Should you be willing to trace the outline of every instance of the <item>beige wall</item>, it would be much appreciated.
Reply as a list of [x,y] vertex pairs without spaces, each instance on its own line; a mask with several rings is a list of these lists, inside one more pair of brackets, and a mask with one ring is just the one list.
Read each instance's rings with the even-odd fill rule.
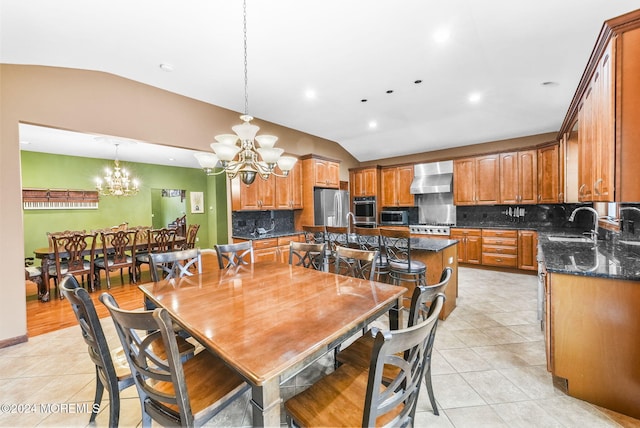
[[[22,251],[15,250],[23,248],[23,228],[21,202],[21,180],[18,123],[22,122],[76,131],[126,137],[159,144],[208,151],[214,135],[228,133],[232,125],[239,123],[238,113],[106,73],[62,68],[0,64],[0,237],[0,259],[5,267],[0,284],[0,347],[18,340],[26,335],[26,310]],[[280,147],[295,155],[313,153],[341,160],[341,179],[348,180],[348,168],[357,166],[356,159],[334,142],[259,120],[254,120],[263,132],[278,135]]]

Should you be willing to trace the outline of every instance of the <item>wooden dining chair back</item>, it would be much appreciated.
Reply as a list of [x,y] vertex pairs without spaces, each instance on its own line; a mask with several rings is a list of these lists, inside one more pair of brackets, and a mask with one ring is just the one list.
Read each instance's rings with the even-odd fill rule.
[[182,249],[190,249],[195,248],[196,240],[198,231],[201,225],[197,224],[190,224],[187,230],[186,236],[186,240],[182,247]]
[[378,251],[378,255],[375,272],[375,280],[387,279],[389,267],[386,253],[379,230],[378,228],[370,228],[358,227],[354,227],[354,232],[356,235],[360,249],[371,251],[376,250]]
[[[84,276],[86,276],[88,285],[94,290],[95,284],[95,265],[94,265],[96,245],[96,234],[75,233],[70,235],[52,236],[55,263],[49,273],[49,277],[54,276],[59,280],[66,274],[76,275],[80,275],[84,284]],[[58,297],[63,298],[60,292]]]
[[290,243],[289,258],[289,264],[291,265],[300,266],[317,270],[325,270],[325,261],[326,243],[307,243],[291,241]]
[[[184,362],[181,358],[172,321],[166,309],[158,308],[151,311],[131,311],[120,309],[112,296],[104,292],[100,297],[101,302],[107,307],[114,323],[132,372],[141,403],[142,427],[151,427],[152,420],[163,426],[200,426],[245,392],[250,387],[219,358],[204,350]],[[159,335],[167,352],[165,357],[160,357],[150,345],[152,340]],[[137,331],[156,331],[143,339]]]
[[371,251],[339,246],[336,249],[334,268],[334,273],[347,276],[370,280],[374,280],[377,260],[379,252],[376,250]]
[[53,248],[53,236],[58,237],[67,235],[82,234],[87,234],[86,230],[64,230],[66,231],[54,232],[48,232],[46,233],[48,241],[49,247],[49,248]]
[[217,254],[218,263],[220,269],[226,269],[230,267],[235,267],[241,265],[248,265],[254,263],[254,254],[252,240],[237,243],[227,244],[216,244],[215,247]]
[[150,254],[155,253],[161,253],[175,250],[174,249],[176,234],[176,229],[166,228],[154,229],[150,228],[147,230],[146,241],[146,248],[137,253],[135,260],[135,276],[140,279],[141,275],[141,265],[150,265]]
[[412,257],[410,232],[405,229],[390,229],[380,228],[379,230],[386,253],[389,266],[389,276],[392,283],[398,285],[404,282],[410,282],[416,285],[426,285],[426,264]]
[[[347,364],[342,365],[304,391],[286,401],[285,406],[288,418],[297,426],[381,426],[390,427],[415,425],[415,414],[424,370],[428,339],[435,326],[444,298],[436,297],[431,315],[416,325],[404,329],[385,331],[378,331],[373,342],[368,367],[363,368]],[[394,373],[393,378],[386,378],[382,375],[386,372]]]
[[304,225],[302,227],[304,234],[306,243],[322,244],[327,242],[325,226]]
[[185,276],[189,276],[193,275],[192,269],[195,269],[198,274],[202,274],[202,264],[200,250],[196,248],[191,249],[160,253],[155,253],[150,255],[150,266],[151,280],[155,282],[165,279],[177,278]]
[[100,270],[104,270],[107,283],[107,288],[111,288],[111,282],[110,273],[116,270],[120,270],[121,283],[124,283],[123,270],[128,269],[130,282],[136,283],[135,267],[136,253],[136,240],[137,234],[135,230],[122,230],[114,232],[101,232],[102,255],[95,259],[95,265],[98,271],[98,279]]
[[89,355],[95,366],[96,378],[96,386],[93,405],[89,423],[93,423],[99,411],[105,388],[109,396],[109,427],[115,427],[119,426],[120,404],[120,391],[135,384],[124,354],[115,350],[112,354],[93,302],[87,291],[79,285],[74,276],[66,274],[60,282],[60,291],[70,304],[81,329],[82,336],[88,348]]

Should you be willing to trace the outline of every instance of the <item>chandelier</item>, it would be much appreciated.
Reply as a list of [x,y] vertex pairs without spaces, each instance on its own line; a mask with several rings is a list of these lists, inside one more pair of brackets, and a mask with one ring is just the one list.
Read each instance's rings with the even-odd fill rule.
[[[244,43],[244,93],[245,97],[244,114],[239,117],[244,122],[231,128],[235,134],[224,134],[215,136],[216,143],[211,143],[210,145],[215,154],[201,152],[194,155],[207,175],[218,175],[225,172],[228,178],[232,179],[239,175],[242,182],[248,185],[253,183],[257,175],[266,180],[272,175],[286,177],[297,161],[296,157],[282,156],[283,149],[274,147],[278,137],[270,135],[256,135],[260,127],[250,123],[253,117],[248,114],[248,83],[247,60],[247,25],[246,0],[243,3]],[[219,163],[222,167],[222,171],[214,172]],[[281,173],[275,171],[276,166],[280,169]],[[260,148],[256,148],[256,140]]]
[[118,158],[118,146],[120,145],[116,143],[116,155],[113,170],[105,168],[104,184],[101,178],[96,178],[96,187],[100,195],[107,196],[131,196],[137,194],[139,190],[139,182],[135,179],[131,179],[128,172],[120,166]]

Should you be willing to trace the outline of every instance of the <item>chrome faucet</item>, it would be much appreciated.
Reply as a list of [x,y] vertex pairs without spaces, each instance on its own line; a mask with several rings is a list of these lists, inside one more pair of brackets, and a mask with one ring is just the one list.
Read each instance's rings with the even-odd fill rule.
[[350,217],[353,221],[354,225],[355,225],[355,216],[353,212],[349,211],[346,215],[347,227],[347,240],[351,235],[351,224]]
[[574,221],[576,213],[581,210],[585,210],[589,211],[593,213],[593,228],[590,232],[591,238],[594,242],[597,242],[598,234],[598,226],[599,214],[594,208],[590,207],[577,207],[571,214],[568,220],[572,222]]

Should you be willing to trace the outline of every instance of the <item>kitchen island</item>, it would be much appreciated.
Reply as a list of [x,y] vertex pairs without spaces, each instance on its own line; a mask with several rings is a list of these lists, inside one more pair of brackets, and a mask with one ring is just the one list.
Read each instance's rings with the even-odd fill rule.
[[568,240],[562,240],[566,235],[541,233],[539,243],[541,285],[544,289],[543,316],[547,357],[547,367],[554,377],[554,384],[562,389],[569,395],[636,418],[640,418],[640,339],[640,242],[622,241],[616,238],[605,241],[580,240],[578,236],[570,236]]
[[[452,276],[448,285],[445,290],[446,299],[440,315],[440,319],[445,320],[456,307],[456,300],[458,293],[458,269],[457,246],[458,241],[447,239],[416,238],[412,237],[410,242],[412,259],[422,261],[427,267],[426,276],[426,280],[429,285],[438,283],[441,275],[444,268],[449,267],[452,269]],[[401,284],[409,288],[405,296],[411,296],[413,288],[409,282]]]

